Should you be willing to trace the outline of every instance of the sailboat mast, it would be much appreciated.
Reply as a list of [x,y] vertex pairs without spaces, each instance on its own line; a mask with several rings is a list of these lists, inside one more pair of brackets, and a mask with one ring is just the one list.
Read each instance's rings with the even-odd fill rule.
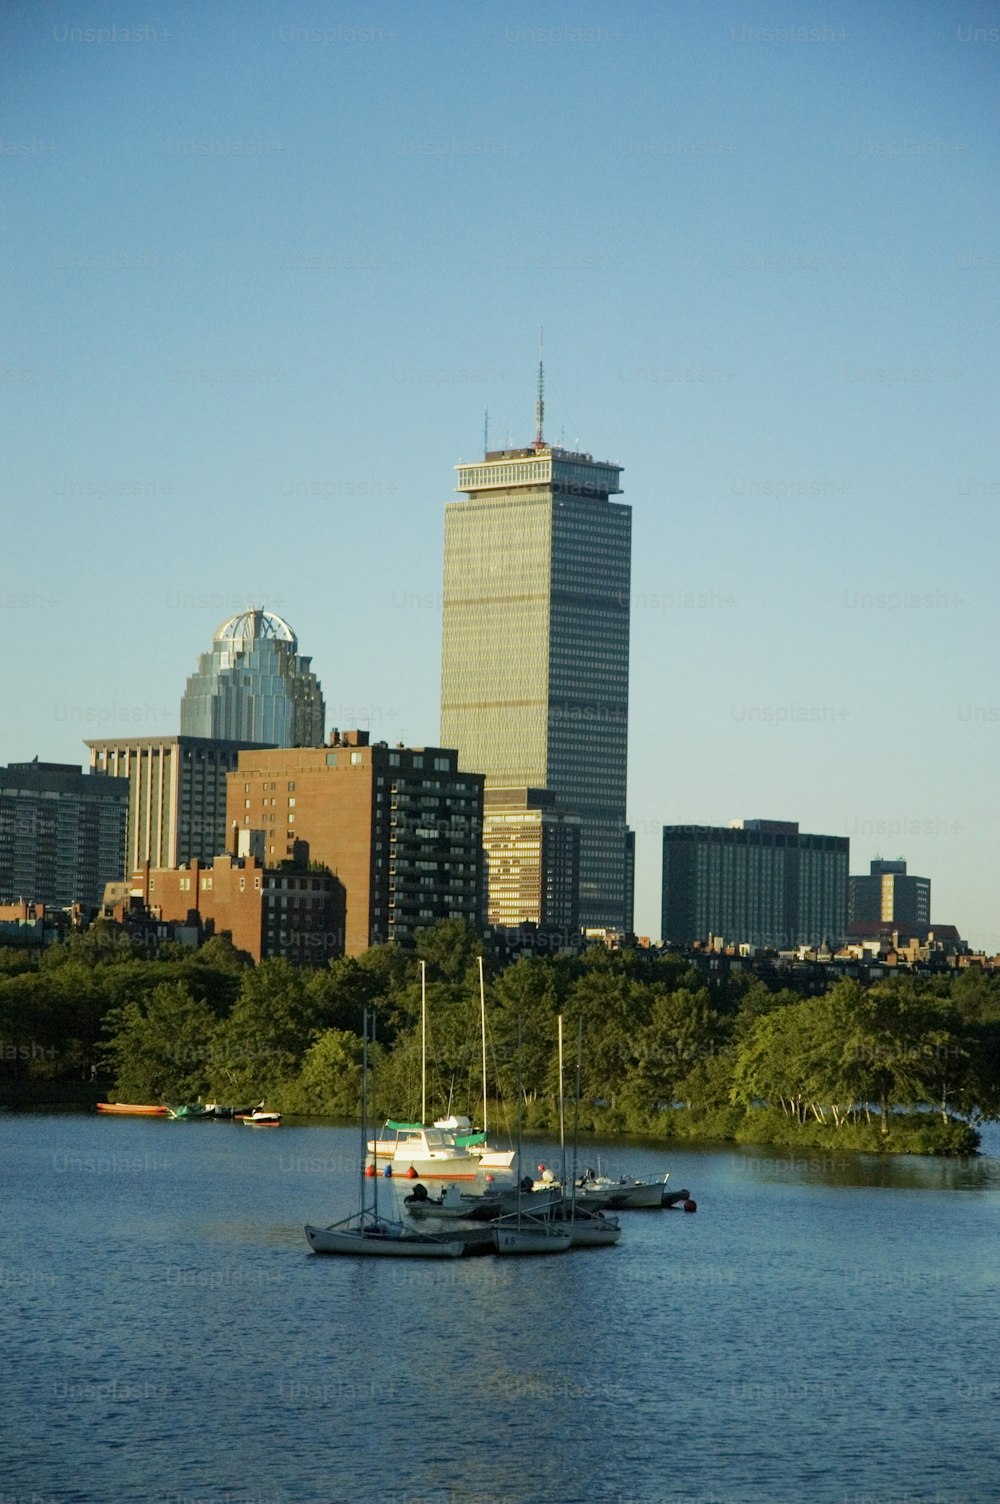
[[425,1126],[427,1122],[426,1103],[426,962],[422,959],[420,963],[421,973],[421,1114],[421,1123]]
[[365,1206],[366,1157],[367,1145],[367,1086],[368,1064],[368,1009],[365,1007],[363,1014],[363,1049],[362,1072],[362,1149],[360,1171],[361,1176],[360,1197],[360,1208],[363,1217]]
[[561,1162],[560,1176],[563,1189],[565,1188],[566,1170],[565,1126],[564,1117],[564,1076],[563,1053],[563,1018],[561,1013],[558,1017],[558,1060],[559,1082],[559,1111]]
[[[377,1160],[378,1140],[377,1131],[374,1143],[373,1166],[374,1173],[373,1180],[373,1217],[378,1220],[378,1183],[379,1177]],[[375,1013],[373,1008],[371,1016],[372,1064],[372,1087],[374,1096],[375,1052]]]
[[582,1017],[578,1019],[576,1076],[574,1108],[572,1171],[571,1215],[575,1219],[576,1188],[578,1172],[577,1153],[578,1149],[579,1109],[581,1082]]
[[478,958],[480,994],[482,1065],[483,1100],[482,1117],[482,1130],[485,1134],[487,1130],[487,1062],[486,1039],[485,1008],[483,962],[482,954]]

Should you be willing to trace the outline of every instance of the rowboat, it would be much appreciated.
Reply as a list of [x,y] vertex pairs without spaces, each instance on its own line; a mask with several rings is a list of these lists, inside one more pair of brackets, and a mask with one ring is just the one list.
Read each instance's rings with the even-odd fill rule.
[[127,1115],[162,1116],[168,1116],[168,1108],[163,1105],[146,1105],[99,1102],[95,1105],[99,1113]]

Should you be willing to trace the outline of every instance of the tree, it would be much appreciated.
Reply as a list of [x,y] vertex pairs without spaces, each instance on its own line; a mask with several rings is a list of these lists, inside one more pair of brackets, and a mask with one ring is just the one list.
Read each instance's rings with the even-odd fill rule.
[[208,1092],[216,1019],[206,1004],[194,998],[182,983],[161,983],[149,993],[113,1009],[106,1018],[106,1056],[114,1075],[115,1093],[119,1100],[144,1103],[190,1103]]

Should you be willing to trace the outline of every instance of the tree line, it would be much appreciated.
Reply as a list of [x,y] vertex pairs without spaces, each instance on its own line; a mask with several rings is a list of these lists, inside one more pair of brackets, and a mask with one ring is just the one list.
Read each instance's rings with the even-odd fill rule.
[[[682,955],[592,947],[573,957],[525,955],[504,965],[486,959],[487,1087],[489,1126],[512,1132],[518,1101],[525,1129],[554,1129],[559,1118],[558,1018],[563,1017],[565,1094],[585,1131],[935,1152],[968,1152],[977,1144],[976,1121],[1000,1117],[1000,978],[972,970],[930,979],[902,975],[865,987],[844,978],[809,999],[738,974],[711,988]],[[362,1014],[371,1009],[376,1024],[369,1088],[374,1114],[419,1119],[424,1082],[429,1119],[453,1112],[481,1120],[483,1091],[478,966],[484,943],[456,920],[419,933],[412,951],[386,945],[311,971],[274,959],[252,966],[221,936],[194,953],[179,946],[151,957],[102,925],[32,958],[0,952],[0,1100],[20,1101],[62,1082],[121,1101],[178,1103],[211,1100],[240,1107],[262,1101],[282,1113],[357,1119],[361,1107]],[[421,962],[426,976],[426,1056],[423,1051]],[[578,1033],[580,1092],[576,1105]]]

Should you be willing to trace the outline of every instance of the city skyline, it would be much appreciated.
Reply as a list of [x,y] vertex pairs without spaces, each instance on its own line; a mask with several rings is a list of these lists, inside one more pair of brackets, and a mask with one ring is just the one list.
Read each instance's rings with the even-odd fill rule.
[[5,643],[0,761],[85,762],[84,739],[176,734],[178,695],[219,621],[260,600],[293,623],[324,687],[328,723],[411,746],[439,741],[442,519],[451,465],[492,449],[531,441],[538,328],[545,325],[547,437],[622,462],[633,512],[628,819],[636,834],[636,930],[657,937],[662,826],[725,824],[745,811],[851,839],[853,870],[898,854],[934,882],[934,915],[992,954],[1000,950],[996,772],[1000,703],[994,562],[1000,477],[996,460],[1000,46],[990,41],[991,8],[930,5],[915,14],[845,2],[820,27],[794,28],[779,4],[613,8],[585,0],[569,18],[481,12],[444,2],[427,15],[388,0],[361,38],[309,0],[289,27],[254,0],[233,17],[164,1],[153,26],[99,41],[100,8],[56,3],[0,15],[5,92],[0,157],[11,225],[0,254],[10,310],[3,354],[6,535],[0,586]]

